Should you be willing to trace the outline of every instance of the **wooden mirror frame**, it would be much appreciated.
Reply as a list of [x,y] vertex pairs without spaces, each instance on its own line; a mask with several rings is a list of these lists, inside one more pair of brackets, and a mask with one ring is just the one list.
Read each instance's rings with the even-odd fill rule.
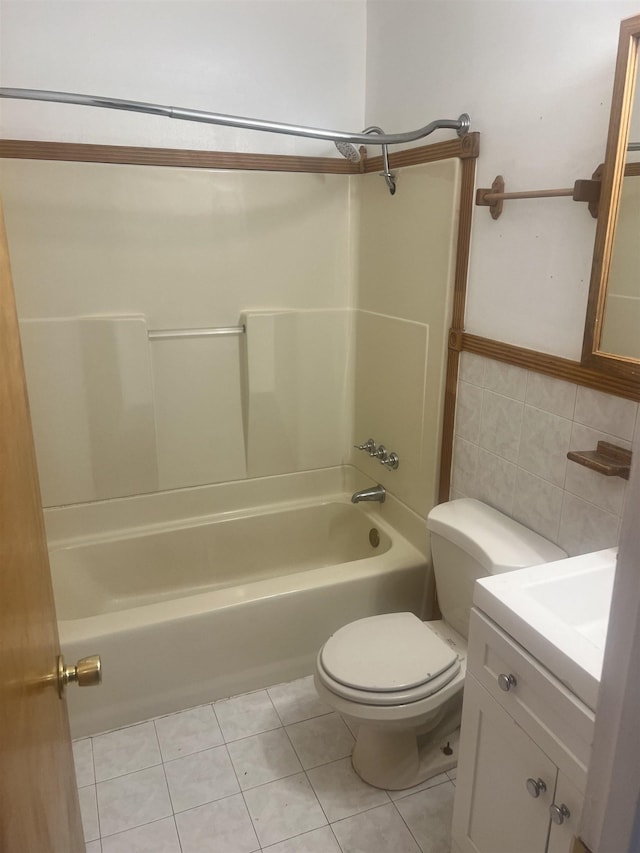
[[637,73],[640,48],[640,15],[621,21],[608,136],[602,178],[601,193],[583,341],[582,365],[608,373],[640,380],[640,359],[605,352],[600,349],[606,297],[626,160],[628,137]]

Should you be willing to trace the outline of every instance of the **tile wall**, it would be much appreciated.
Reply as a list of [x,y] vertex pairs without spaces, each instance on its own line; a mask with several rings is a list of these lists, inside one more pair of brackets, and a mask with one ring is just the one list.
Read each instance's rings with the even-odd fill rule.
[[559,545],[572,556],[617,545],[626,492],[626,481],[618,477],[606,477],[566,459],[568,450],[595,450],[597,441],[605,440],[629,449],[640,422],[637,403],[469,353],[462,353],[458,390],[452,481],[452,497],[475,497],[499,509]]

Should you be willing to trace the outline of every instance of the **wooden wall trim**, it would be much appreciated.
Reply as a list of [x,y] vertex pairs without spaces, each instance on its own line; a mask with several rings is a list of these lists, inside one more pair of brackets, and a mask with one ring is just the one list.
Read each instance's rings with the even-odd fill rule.
[[[423,146],[397,151],[389,151],[389,162],[390,168],[399,168],[447,159],[458,158],[462,160],[470,159],[475,161],[479,154],[480,134],[475,132],[467,134],[463,137]],[[383,160],[381,155],[373,157],[367,157],[364,170],[367,173],[380,171],[383,167]]]
[[22,140],[0,140],[0,158],[5,158],[143,165],[214,169],[345,174],[360,174],[358,165],[338,156],[329,158],[208,151],[190,149],[152,148],[129,146],[100,145]]
[[[452,329],[463,329],[465,310],[475,181],[476,158],[461,159],[460,211],[459,215],[452,313]],[[460,350],[459,339],[450,335],[446,369],[440,463],[438,494],[438,502],[449,501],[450,493],[455,418]]]
[[515,365],[520,367],[607,393],[637,401],[640,401],[640,371],[638,377],[612,375],[583,366],[580,362],[528,349],[463,332],[462,337],[462,349],[496,360]]
[[[192,149],[158,148],[5,139],[0,141],[0,158],[26,159],[197,168],[355,175],[364,172],[381,171],[383,157],[365,158],[361,164],[355,164],[341,157],[313,157],[209,151]],[[397,168],[453,158],[476,159],[479,149],[479,133],[471,133],[462,138],[391,153],[390,167]]]

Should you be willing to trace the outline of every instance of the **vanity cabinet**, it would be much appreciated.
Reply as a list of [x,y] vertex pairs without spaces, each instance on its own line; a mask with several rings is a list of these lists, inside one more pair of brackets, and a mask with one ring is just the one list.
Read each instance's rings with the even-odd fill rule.
[[595,715],[546,669],[482,613],[474,608],[471,621],[452,836],[454,853],[569,853],[580,817]]

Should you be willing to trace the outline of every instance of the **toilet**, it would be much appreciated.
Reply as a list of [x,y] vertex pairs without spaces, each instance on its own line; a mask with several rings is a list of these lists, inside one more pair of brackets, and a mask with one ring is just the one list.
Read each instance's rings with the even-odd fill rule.
[[423,622],[411,612],[391,613],[364,618],[343,626],[330,637],[318,653],[314,681],[319,697],[345,717],[356,736],[351,763],[361,779],[374,786],[389,790],[407,789],[455,766],[466,664],[468,627],[475,579],[567,557],[559,547],[498,511],[474,499],[463,498],[438,505],[429,513],[427,524],[431,534],[431,551],[442,620]]

